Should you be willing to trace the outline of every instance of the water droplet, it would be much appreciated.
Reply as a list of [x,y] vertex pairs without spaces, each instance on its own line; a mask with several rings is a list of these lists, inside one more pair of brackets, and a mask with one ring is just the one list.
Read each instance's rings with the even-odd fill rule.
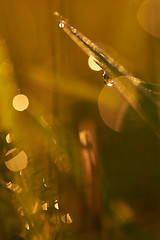
[[114,81],[113,80],[109,80],[111,76],[109,74],[109,72],[108,74],[105,70],[103,74],[104,81],[105,85],[107,82],[107,86],[112,87],[114,85]]
[[63,22],[60,22],[59,25],[60,28],[63,28],[65,26]]

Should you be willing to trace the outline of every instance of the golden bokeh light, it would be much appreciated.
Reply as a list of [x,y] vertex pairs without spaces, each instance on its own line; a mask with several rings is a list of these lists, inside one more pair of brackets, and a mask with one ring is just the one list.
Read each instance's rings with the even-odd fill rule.
[[43,184],[46,189],[47,187],[47,186],[45,178],[43,178]]
[[8,189],[9,189],[14,192],[19,193],[23,192],[22,191],[22,188],[17,184],[13,184],[12,182],[8,182],[6,185]]
[[28,222],[25,226],[25,227],[28,231],[30,228]]
[[84,130],[79,132],[80,141],[83,146],[87,146],[87,142],[88,144],[86,136],[87,132],[88,131]]
[[6,138],[6,142],[9,143],[13,142],[12,141],[12,138],[10,133],[8,134],[7,134]]
[[68,212],[67,214],[62,216],[61,218],[62,222],[69,224],[72,223],[72,220]]
[[59,209],[59,205],[57,200],[56,199],[54,206],[58,211]]
[[91,69],[95,71],[99,71],[103,69],[94,61],[97,61],[96,58],[91,55],[88,60],[88,64]]
[[16,95],[13,99],[13,103],[12,101],[13,106],[15,109],[15,110],[19,111],[23,111],[27,109],[29,105],[29,101],[27,97],[26,96],[22,94],[20,94]]
[[42,210],[47,211],[48,206],[47,202],[43,202],[42,205]]
[[[26,167],[28,163],[28,159],[27,154],[23,151],[20,152],[16,155],[14,157],[12,156],[11,159],[7,160],[9,161],[5,161],[5,164],[8,169],[12,171],[17,172],[23,170],[25,167],[26,169]],[[11,149],[13,150],[9,150],[6,154],[5,156],[12,155],[12,154],[16,149]]]
[[111,207],[114,213],[115,217],[117,221],[123,223],[123,224],[125,223],[134,221],[135,217],[135,214],[131,207],[126,203],[122,201],[111,202]]
[[24,216],[24,212],[22,208],[23,207],[19,207],[18,209],[18,213],[22,216]]
[[138,11],[137,16],[138,21],[145,31],[152,35],[153,36],[160,38],[160,19],[159,15],[160,9],[160,1],[154,0],[153,1],[147,0],[142,3]]

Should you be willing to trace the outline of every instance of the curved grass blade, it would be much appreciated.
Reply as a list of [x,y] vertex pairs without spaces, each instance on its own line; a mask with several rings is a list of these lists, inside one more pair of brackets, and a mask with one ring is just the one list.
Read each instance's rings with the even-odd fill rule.
[[105,53],[94,43],[83,34],[75,28],[69,24],[67,20],[57,12],[55,12],[54,15],[56,15],[58,18],[59,23],[59,27],[62,28],[75,43],[89,56],[94,56],[97,61],[96,62],[102,69],[108,73],[110,78],[113,78],[124,75],[128,75],[128,73],[125,68],[114,61],[115,60]]
[[59,23],[59,27],[63,29],[74,42],[89,56],[94,56],[98,65],[104,70],[107,75],[107,80],[108,78],[112,85],[114,85],[120,94],[125,98],[138,114],[150,127],[159,138],[160,136],[160,113],[159,105],[158,101],[154,98],[154,94],[159,95],[159,92],[156,92],[155,89],[152,90],[151,84],[146,84],[139,79],[136,78],[127,72],[127,70],[122,66],[118,64],[108,55],[103,52],[100,48],[84,35],[76,29],[69,24],[67,20],[63,18],[60,14],[56,12],[55,14],[58,18]]

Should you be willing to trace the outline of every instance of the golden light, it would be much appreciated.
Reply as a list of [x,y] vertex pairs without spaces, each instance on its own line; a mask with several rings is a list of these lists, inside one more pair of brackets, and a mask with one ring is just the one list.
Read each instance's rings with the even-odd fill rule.
[[112,87],[114,84],[112,82],[108,82],[107,85],[108,87]]
[[88,131],[84,130],[79,132],[80,141],[83,146],[87,146],[88,143],[87,140],[86,136],[87,132]]
[[22,208],[23,207],[19,207],[18,209],[18,213],[22,216],[24,216],[24,212]]
[[114,213],[116,220],[124,224],[125,223],[134,221],[135,217],[135,214],[131,207],[126,203],[122,201],[117,201],[115,202],[111,202],[111,207]]
[[28,231],[30,228],[28,222],[25,226],[25,227]]
[[22,188],[17,184],[12,184],[14,183],[10,182],[8,183],[7,184],[7,188],[11,190],[12,191],[16,192],[17,193],[21,193],[22,192]]
[[57,200],[56,199],[54,206],[58,211],[59,209],[59,205]]
[[31,210],[32,214],[34,214],[41,209],[41,207],[40,200],[37,198],[36,198],[32,200],[31,206]]
[[99,71],[103,69],[94,61],[97,61],[96,58],[91,55],[88,60],[88,64],[91,69],[95,71]]
[[160,19],[159,15],[160,11],[160,1],[156,0],[150,1],[151,0],[147,0],[142,3],[138,11],[137,16],[138,21],[142,27],[143,27],[145,31],[154,36],[160,38]]
[[43,202],[42,206],[42,210],[47,211],[48,206],[47,202]]
[[40,122],[42,126],[46,128],[50,127],[48,123],[42,115],[40,118]]
[[43,183],[44,187],[48,188],[47,187],[47,185],[45,181],[45,178],[43,178]]
[[20,94],[16,95],[13,99],[13,100],[12,104],[15,109],[15,110],[19,111],[23,111],[27,109],[29,105],[29,101],[27,97],[26,96],[22,94]]
[[6,138],[6,142],[9,143],[13,142],[12,141],[11,134],[7,134]]
[[69,224],[72,223],[72,220],[68,212],[67,214],[62,216],[61,218],[62,222]]
[[[26,167],[28,163],[28,159],[27,154],[23,151],[20,152],[16,155],[7,161],[5,161],[5,164],[8,169],[12,171],[17,172],[23,170],[25,167],[26,169]],[[9,156],[8,155],[12,156],[12,153],[17,149],[12,149],[8,151],[5,156]]]

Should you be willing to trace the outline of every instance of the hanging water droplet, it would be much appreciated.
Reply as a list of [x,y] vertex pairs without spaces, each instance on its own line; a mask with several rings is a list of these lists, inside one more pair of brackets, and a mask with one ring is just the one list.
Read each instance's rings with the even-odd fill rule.
[[111,76],[110,73],[109,73],[105,71],[104,70],[103,76],[105,85],[106,84],[108,85],[106,86],[112,87],[113,86],[115,82],[112,80],[110,80]]

